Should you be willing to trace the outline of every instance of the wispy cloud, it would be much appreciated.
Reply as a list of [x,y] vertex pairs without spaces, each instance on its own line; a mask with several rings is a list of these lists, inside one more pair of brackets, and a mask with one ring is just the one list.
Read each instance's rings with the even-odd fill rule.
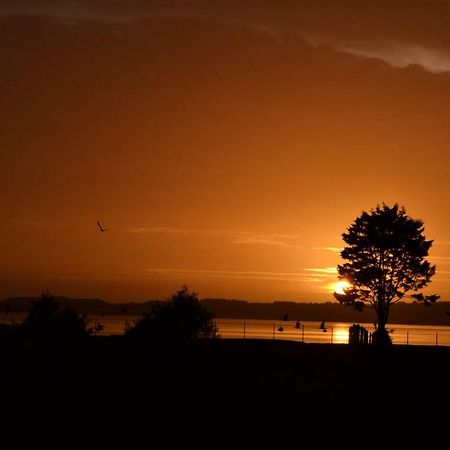
[[336,247],[313,247],[313,250],[327,251],[334,252],[341,252],[342,248]]
[[147,273],[164,276],[189,276],[213,278],[251,279],[259,280],[278,281],[301,282],[312,283],[321,282],[321,278],[312,278],[300,272],[277,272],[255,271],[238,271],[218,270],[196,269],[181,269],[165,268],[163,269],[146,269]]
[[233,235],[242,232],[231,231],[216,229],[197,229],[181,228],[159,227],[140,227],[136,228],[132,228],[127,230],[129,233],[142,234],[169,234],[192,235]]
[[329,278],[336,278],[337,273],[335,267],[325,267],[323,268],[311,268],[303,269],[297,272],[248,271],[221,270],[201,269],[171,268],[156,268],[146,269],[145,272],[154,276],[184,278],[190,277],[199,278],[216,278],[270,281],[275,281],[299,283],[319,283],[329,286]]
[[446,256],[430,256],[429,258],[430,260],[443,261],[450,261],[450,257]]
[[337,275],[337,268],[335,267],[325,267],[323,268],[305,268],[304,271],[311,274],[315,274],[315,276],[324,277],[336,277]]
[[434,241],[434,245],[449,247],[450,247],[450,239],[446,238],[439,238]]
[[362,58],[373,58],[381,60],[385,62],[392,67],[397,68],[405,68],[414,65],[420,66],[425,70],[431,73],[438,74],[450,72],[450,52],[447,50],[428,47],[414,43],[400,42],[345,42],[333,41],[315,36],[305,38],[313,47],[325,46],[334,48],[336,51],[348,54]]
[[[433,284],[437,284],[440,285],[444,284],[447,285],[447,284],[450,280],[450,278],[437,278],[433,280]],[[448,289],[448,286],[446,286],[444,287]],[[442,292],[441,293],[442,295]]]
[[[277,43],[281,43],[284,33],[296,34],[300,37],[316,47],[323,46],[331,47],[340,52],[363,58],[375,58],[383,61],[392,67],[401,68],[416,65],[431,73],[439,74],[450,72],[450,53],[447,49],[434,48],[415,42],[386,41],[375,38],[355,38],[324,37],[328,28],[325,21],[320,27],[322,31],[317,31],[318,35],[312,35],[310,28],[301,20],[295,20],[290,9],[280,6],[276,16],[267,13],[264,8],[242,7],[248,13],[243,16],[235,10],[219,5],[214,6],[207,2],[159,2],[99,2],[76,0],[41,0],[37,1],[5,0],[0,6],[0,16],[22,14],[42,16],[49,16],[67,21],[86,21],[95,20],[124,22],[146,17],[168,17],[210,19],[217,20],[265,33]],[[310,5],[300,6],[298,11],[316,11]]]
[[244,236],[236,238],[233,242],[234,244],[253,245],[263,245],[274,246],[282,248],[293,249],[302,249],[302,246],[293,244],[282,240],[270,238],[269,235],[259,235],[261,236],[255,235],[257,236]]
[[177,234],[193,234],[216,235],[252,236],[266,236],[274,239],[279,238],[299,239],[305,237],[301,235],[282,233],[259,233],[250,231],[240,230],[209,229],[174,228],[170,227],[138,227],[126,230],[131,233],[146,234],[158,233]]
[[437,74],[450,72],[450,54],[448,51],[425,47],[418,45],[410,44],[393,43],[384,47],[369,47],[350,45],[342,45],[337,47],[337,50],[347,53],[355,55],[360,57],[381,59],[393,67],[398,68],[404,68],[413,65],[417,65],[429,72]]
[[305,238],[302,235],[277,233],[258,233],[247,231],[226,230],[218,229],[195,229],[181,228],[159,227],[140,227],[127,230],[129,233],[140,234],[166,234],[170,235],[205,236],[222,236],[229,237],[232,243],[238,245],[262,245],[275,246],[290,249],[302,249],[303,247],[298,244],[298,240]]

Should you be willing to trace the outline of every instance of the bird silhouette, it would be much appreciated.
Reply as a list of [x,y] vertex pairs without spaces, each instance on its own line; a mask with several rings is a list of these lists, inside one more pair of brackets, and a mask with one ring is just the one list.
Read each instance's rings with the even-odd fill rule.
[[109,229],[107,229],[103,228],[99,221],[97,221],[97,224],[100,231],[101,232],[109,231]]

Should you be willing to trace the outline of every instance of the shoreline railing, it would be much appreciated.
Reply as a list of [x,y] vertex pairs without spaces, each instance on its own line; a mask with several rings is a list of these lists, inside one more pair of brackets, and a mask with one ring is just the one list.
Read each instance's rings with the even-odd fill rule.
[[[333,322],[285,321],[230,319],[220,319],[216,319],[218,330],[216,336],[222,338],[289,340],[306,343],[347,344],[349,340],[349,330],[353,323]],[[404,345],[450,346],[450,326],[435,326],[391,324],[387,327],[393,344]],[[132,327],[139,316],[111,315],[98,315],[88,315],[89,327],[95,327],[97,336],[114,335],[123,335],[126,329]],[[7,316],[3,314],[0,318],[0,323],[9,324],[20,324],[26,315],[11,313]],[[370,335],[374,330],[373,324],[359,324],[368,331],[370,340]],[[98,324],[104,325],[102,330]]]

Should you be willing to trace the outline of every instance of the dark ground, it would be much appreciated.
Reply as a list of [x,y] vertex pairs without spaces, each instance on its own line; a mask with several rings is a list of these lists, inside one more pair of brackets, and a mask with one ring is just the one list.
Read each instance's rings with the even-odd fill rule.
[[[8,398],[26,413],[40,411],[43,405],[61,416],[81,410],[82,417],[111,415],[120,421],[136,417],[159,416],[170,423],[183,416],[183,421],[193,419],[203,421],[224,415],[242,425],[256,416],[287,417],[303,424],[306,419],[318,423],[340,423],[347,428],[376,421],[397,423],[402,420],[427,426],[447,421],[450,395],[450,347],[393,346],[383,351],[371,346],[354,348],[344,345],[305,344],[286,341],[254,340],[199,340],[183,344],[156,345],[123,337],[92,337],[76,342],[49,342],[4,336],[0,339],[2,402],[4,410]],[[377,411],[382,411],[383,417],[378,416]]]

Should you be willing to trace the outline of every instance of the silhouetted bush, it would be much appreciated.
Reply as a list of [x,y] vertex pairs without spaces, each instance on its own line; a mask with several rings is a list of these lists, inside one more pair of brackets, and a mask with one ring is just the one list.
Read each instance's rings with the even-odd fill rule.
[[197,294],[189,292],[188,287],[184,285],[179,291],[174,294],[168,301],[155,303],[150,313],[146,314],[130,329],[125,333],[129,336],[136,336],[154,339],[177,340],[181,339],[202,338],[213,337],[217,330],[213,321],[212,322],[213,314],[200,304]]
[[383,345],[387,345],[392,344],[392,340],[387,330],[383,329],[376,329],[372,334],[372,343],[374,344]]
[[74,310],[70,308],[65,308],[60,311],[59,304],[51,294],[44,292],[39,299],[32,301],[30,312],[23,323],[19,327],[19,331],[29,335],[36,336],[62,338],[60,337],[70,338],[88,336],[87,323],[87,319],[85,315],[80,315]]

